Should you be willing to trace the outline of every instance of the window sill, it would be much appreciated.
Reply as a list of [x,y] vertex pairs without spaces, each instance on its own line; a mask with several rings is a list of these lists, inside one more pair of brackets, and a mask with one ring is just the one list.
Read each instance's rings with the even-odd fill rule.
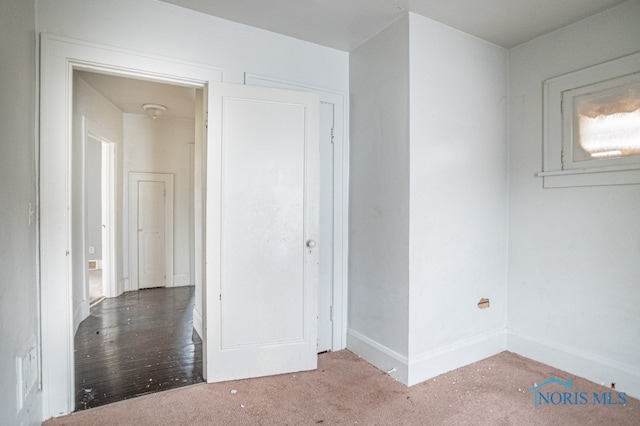
[[577,169],[570,170],[546,171],[537,173],[536,177],[543,177],[543,188],[550,188],[580,187],[599,186],[640,184],[640,167],[636,167],[620,170]]

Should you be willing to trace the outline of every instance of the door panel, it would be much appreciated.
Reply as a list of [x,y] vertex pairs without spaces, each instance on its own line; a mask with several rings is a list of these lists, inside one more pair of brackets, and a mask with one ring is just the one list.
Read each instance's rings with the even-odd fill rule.
[[145,288],[165,286],[166,271],[165,254],[165,192],[165,182],[151,181],[138,181],[138,229],[139,233],[138,244],[139,288]]
[[207,247],[218,244],[220,248],[220,270],[207,269],[207,278],[220,276],[216,283],[218,298],[207,317],[209,343],[209,381],[220,381],[313,369],[317,366],[316,348],[317,342],[318,219],[319,191],[318,160],[318,97],[312,94],[245,86],[221,84],[210,88],[211,105],[209,125],[213,127],[211,149],[219,149],[222,173],[219,203],[212,202],[208,208],[219,208],[221,221],[219,241],[208,240]]

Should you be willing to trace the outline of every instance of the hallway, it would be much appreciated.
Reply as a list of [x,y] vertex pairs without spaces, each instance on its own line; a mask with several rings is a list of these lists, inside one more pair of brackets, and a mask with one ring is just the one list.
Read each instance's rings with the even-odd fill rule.
[[194,287],[158,288],[128,292],[116,298],[106,299],[91,308],[90,316],[81,323],[75,337],[76,411],[99,406],[134,397],[202,382],[202,343],[199,337],[193,330]]

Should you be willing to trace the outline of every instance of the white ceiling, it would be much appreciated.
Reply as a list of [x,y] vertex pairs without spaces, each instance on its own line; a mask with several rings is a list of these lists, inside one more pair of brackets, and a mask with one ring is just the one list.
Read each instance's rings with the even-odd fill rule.
[[168,117],[188,119],[195,119],[195,88],[166,84],[83,71],[77,71],[78,75],[107,99],[125,113],[146,114],[142,107],[143,103],[152,103],[166,106],[167,110],[163,115]]
[[215,16],[349,52],[409,11],[435,20],[506,48],[510,48],[621,3],[627,0],[160,0]]
[[[626,0],[160,0],[212,15],[345,51],[351,51],[409,11],[425,16],[504,47],[509,48],[621,3]],[[83,79],[125,113],[143,114],[142,103],[154,103],[167,106],[166,116],[193,119],[195,112],[195,89],[88,72],[78,72]]]

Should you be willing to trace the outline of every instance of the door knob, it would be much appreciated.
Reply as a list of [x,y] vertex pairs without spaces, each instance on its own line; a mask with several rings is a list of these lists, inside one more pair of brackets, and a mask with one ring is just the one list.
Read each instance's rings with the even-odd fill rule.
[[306,245],[308,246],[306,247],[312,248],[316,247],[316,242],[313,240],[309,240],[310,241],[307,241]]

